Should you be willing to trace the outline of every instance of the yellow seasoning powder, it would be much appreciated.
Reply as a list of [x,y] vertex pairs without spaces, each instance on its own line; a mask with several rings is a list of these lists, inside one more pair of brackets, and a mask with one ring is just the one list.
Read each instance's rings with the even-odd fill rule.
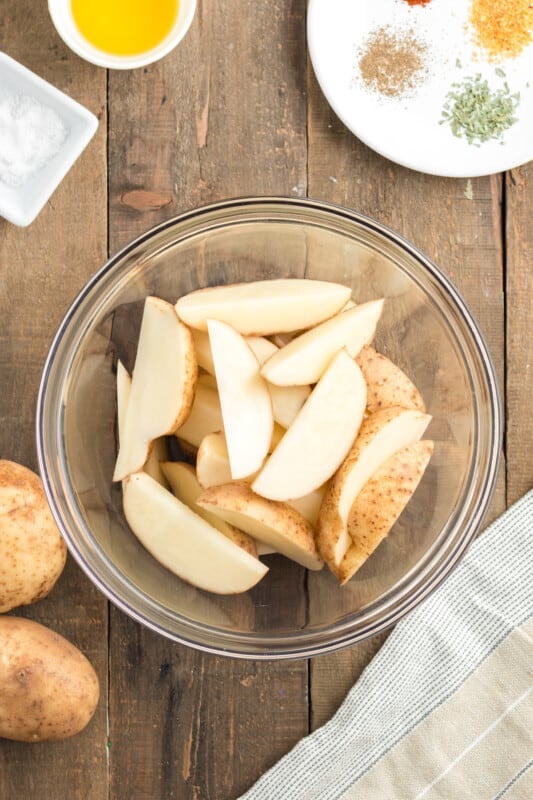
[[477,43],[487,51],[491,60],[509,57],[515,57],[521,53],[523,49],[531,43],[533,26],[533,0],[472,0],[470,20],[475,30]]
[[137,55],[148,51],[160,44],[172,29],[178,13],[179,0],[70,0],[74,21],[81,34],[90,44],[111,55]]

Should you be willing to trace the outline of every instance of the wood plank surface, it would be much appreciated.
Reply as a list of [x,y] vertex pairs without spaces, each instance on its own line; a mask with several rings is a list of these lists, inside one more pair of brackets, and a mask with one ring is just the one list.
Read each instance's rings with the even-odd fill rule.
[[[341,204],[371,216],[408,238],[431,258],[456,284],[469,304],[488,342],[503,391],[504,383],[504,330],[501,177],[454,180],[420,174],[394,164],[374,153],[351,134],[336,117],[323,96],[310,67],[309,76],[308,192],[310,196]],[[311,663],[311,701],[313,729],[324,723],[337,709],[349,689],[386,638],[385,633],[344,651],[316,659]],[[505,487],[503,470],[491,510],[492,518],[504,509]]]
[[[228,4],[223,7],[209,0],[200,4],[194,24],[179,49],[158,64],[126,74],[109,74],[110,165],[110,248],[112,252],[157,222],[183,210],[221,198],[258,194],[289,194],[292,186],[306,186],[306,139],[304,3]],[[117,800],[168,798],[214,800],[236,797],[308,731],[307,664],[241,662],[198,653],[163,640],[112,610],[110,636],[111,796]],[[288,603],[288,617],[300,615],[304,594]],[[153,730],[147,752],[145,730]]]
[[[106,73],[81,61],[62,44],[51,23],[45,5],[23,0],[15,4],[0,3],[0,49],[91,109],[101,119],[97,134],[30,228],[19,228],[0,220],[0,455],[36,469],[34,426],[37,392],[46,352],[67,307],[87,279],[107,257],[106,172]],[[30,745],[0,739],[0,797],[4,800],[44,800],[106,798],[108,791],[107,747],[107,602],[69,557],[67,567],[50,596],[33,606],[12,612],[39,621],[65,636],[85,653],[98,672],[101,688],[101,700],[91,725],[75,738],[61,742]]]
[[530,406],[533,393],[533,228],[531,223],[533,204],[533,163],[508,172],[506,182],[506,291],[508,312],[506,319],[506,402],[507,498],[508,504],[515,502],[527,491],[533,488],[533,459],[531,455],[533,443],[533,417]]
[[[500,478],[488,521],[533,486],[533,420],[528,408],[533,389],[531,319],[533,315],[533,168],[531,164],[506,174],[468,180],[441,179],[404,169],[376,155],[344,128],[324,100],[306,57],[305,0],[274,0],[270,3],[200,0],[192,27],[177,49],[160,62],[140,70],[108,73],[77,58],[60,40],[49,20],[46,4],[0,0],[0,48],[90,108],[101,119],[98,133],[34,223],[24,230],[0,220],[0,455],[36,468],[34,429],[37,389],[48,345],[71,300],[106,257],[155,224],[185,210],[219,199],[247,195],[308,196],[345,205],[380,220],[418,245],[458,285],[486,337],[500,382],[507,424]],[[306,733],[326,722],[389,634],[385,633],[336,654],[311,660],[279,662],[241,661],[200,653],[156,635],[109,605],[69,557],[67,569],[49,598],[16,613],[36,619],[62,633],[86,653],[98,671],[103,695],[94,718],[83,733],[64,742],[29,745],[0,739],[0,800],[172,800],[234,800]],[[296,570],[288,613],[300,620],[306,609],[301,574]]]

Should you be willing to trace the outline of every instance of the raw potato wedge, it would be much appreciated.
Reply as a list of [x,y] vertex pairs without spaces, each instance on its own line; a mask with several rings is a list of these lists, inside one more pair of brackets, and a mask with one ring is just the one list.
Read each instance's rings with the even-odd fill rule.
[[268,545],[278,552],[311,570],[318,570],[322,568],[323,562],[317,551],[312,528],[302,515],[286,504],[271,501],[254,494],[249,485],[243,482],[235,482],[205,490],[196,503],[218,515],[227,522],[246,532],[254,538]]
[[[275,421],[286,429],[290,426],[309,395],[311,390],[309,386],[276,386],[267,382],[272,404],[273,416]],[[206,370],[205,374],[199,376],[198,381],[216,388],[216,381],[213,376],[213,385],[209,378],[215,374],[215,370],[207,332],[191,329],[196,348],[199,366]],[[269,358],[278,351],[278,347],[265,337],[250,336],[245,339],[261,366]]]
[[260,468],[268,453],[272,437],[274,425],[271,400],[266,382],[260,373],[260,366],[254,354],[242,336],[229,325],[223,322],[209,319],[207,324],[221,407],[232,478],[241,479],[253,474]]
[[125,486],[123,503],[126,519],[132,531],[147,550],[165,567],[186,581],[204,590],[220,594],[233,594],[245,592],[257,583],[267,572],[267,567],[212,526],[144,472],[132,474]]
[[249,536],[226,522],[216,515],[197,505],[196,501],[203,491],[203,487],[199,483],[192,465],[182,462],[166,462],[161,464],[162,471],[172,491],[175,496],[229,539],[252,555],[257,557],[257,548],[254,540]]
[[176,430],[175,435],[180,439],[195,447],[199,447],[202,441],[208,434],[223,430],[223,421],[218,392],[212,388],[200,382],[197,386],[191,410],[185,422]]
[[161,463],[167,461],[168,457],[168,447],[165,437],[159,437],[153,441],[149,457],[144,467],[144,471],[159,483],[166,488],[169,487],[161,467]]
[[338,468],[346,456],[357,434],[363,418],[366,402],[366,386],[361,372],[355,361],[342,349],[335,357],[309,397],[307,401],[252,485],[253,490],[264,497],[280,501],[303,497],[323,485]]
[[209,374],[214,375],[214,367],[208,333],[207,330],[199,330],[195,328],[191,328],[191,331],[195,347],[198,362],[198,366],[205,370]]
[[[207,434],[202,441],[196,453],[196,472],[199,482],[203,488],[229,483],[232,479],[230,464],[224,433],[221,431]],[[284,429],[275,422],[271,443],[269,449],[269,453],[273,451],[285,433]],[[255,481],[256,473],[244,479],[248,482]]]
[[337,577],[342,585],[348,581],[364,563],[388,534],[414,493],[422,477],[435,447],[432,441],[422,440],[407,446],[393,455],[380,467],[363,487],[350,510],[348,526],[351,543],[337,570]]
[[[274,420],[285,428],[289,428],[311,392],[311,386],[304,385],[277,386],[267,381],[268,388],[271,397]],[[277,352],[279,348],[269,340],[264,337],[248,337],[247,342],[254,353],[260,365],[262,365]]]
[[321,555],[335,574],[351,542],[347,528],[350,510],[363,486],[383,463],[400,449],[420,439],[432,417],[416,410],[392,408],[374,413],[364,420],[356,440],[342,465],[333,478],[323,500],[317,526],[317,542]]
[[148,297],[145,303],[134,370],[113,479],[119,481],[143,467],[149,455],[151,444],[157,437],[171,433],[185,420],[192,406],[197,376],[197,360],[191,333],[179,320],[172,305],[158,298]]
[[[298,330],[288,333],[278,333],[270,337],[270,341],[277,346],[278,349],[284,347],[296,337],[304,333],[304,330]],[[355,307],[355,302],[350,298],[347,302],[337,313],[341,313],[346,310]]]
[[322,501],[327,487],[324,485],[316,489],[305,496],[291,500],[286,501],[289,505],[295,509],[315,528],[318,520],[318,517]]
[[[288,428],[305,402],[312,389],[308,386],[278,386],[266,382],[271,396],[273,416],[275,421],[284,428]],[[209,384],[209,376],[214,374],[214,368],[208,335],[204,331],[193,330],[193,339],[198,343],[197,350],[199,365],[206,370],[207,374],[199,377],[199,381]],[[246,342],[256,357],[260,365],[278,351],[278,347],[265,337],[253,336],[247,336]]]
[[207,435],[202,440],[198,449],[196,460],[196,473],[199,484],[204,489],[213,486],[225,484],[231,482],[231,471],[225,437],[223,432],[215,432]]
[[267,335],[308,328],[336,314],[350,298],[351,292],[348,287],[334,283],[304,279],[277,279],[211,287],[197,290],[181,297],[176,304],[177,313],[181,320],[191,327],[206,331],[208,318],[227,323],[243,335]]
[[425,412],[425,404],[417,388],[404,372],[390,360],[373,349],[369,344],[362,348],[356,358],[367,384],[367,410],[371,413],[384,408],[397,407],[416,409]]
[[122,361],[118,360],[117,365],[116,381],[117,395],[117,424],[118,438],[119,444],[123,433],[127,406],[131,389],[131,378]]
[[206,387],[215,390],[218,394],[218,387],[216,379],[214,375],[207,372],[203,372],[198,376],[197,385],[202,385]]
[[[131,378],[120,359],[117,364],[117,416],[118,438],[120,444],[124,425],[127,405],[131,388]],[[167,460],[168,456],[168,448],[164,437],[160,437],[152,442],[150,450],[150,454],[144,466],[144,470],[162,485],[166,487],[167,483],[160,466],[160,463]]]
[[295,338],[266,361],[261,370],[264,377],[271,383],[282,386],[313,384],[318,381],[329,365],[334,357],[341,349],[345,349],[350,356],[355,357],[364,345],[369,343],[374,337],[377,324],[382,312],[384,300],[380,299],[350,308]]

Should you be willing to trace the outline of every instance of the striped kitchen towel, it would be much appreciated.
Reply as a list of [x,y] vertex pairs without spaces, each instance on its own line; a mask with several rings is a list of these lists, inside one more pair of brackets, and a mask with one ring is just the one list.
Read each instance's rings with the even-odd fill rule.
[[400,622],[348,695],[340,709],[328,723],[303,740],[247,792],[240,800],[533,800],[533,500],[533,490],[491,526],[471,548],[450,578],[422,605]]

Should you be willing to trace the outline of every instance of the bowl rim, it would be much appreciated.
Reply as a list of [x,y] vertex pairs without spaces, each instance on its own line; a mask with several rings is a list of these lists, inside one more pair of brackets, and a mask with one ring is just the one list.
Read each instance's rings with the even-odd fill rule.
[[[270,660],[307,658],[344,649],[390,628],[432,593],[447,577],[459,562],[479,531],[485,517],[496,486],[503,433],[503,409],[495,370],[489,350],[479,326],[458,290],[442,271],[420,250],[402,235],[368,215],[326,201],[280,196],[247,196],[226,199],[183,212],[154,226],[128,243],[104,263],[85,284],[67,310],[51,343],[43,369],[37,400],[36,427],[37,458],[45,491],[52,513],[72,555],[89,578],[115,606],[146,627],[174,641],[208,653],[245,659]],[[293,633],[278,633],[274,636],[240,632],[236,634],[174,614],[186,627],[179,634],[135,608],[131,601],[132,595],[143,598],[145,608],[156,615],[162,607],[132,584],[128,584],[129,596],[112,589],[84,560],[57,501],[50,467],[53,463],[46,451],[45,440],[46,407],[48,400],[49,378],[59,346],[80,305],[107,274],[144,243],[165,230],[223,212],[259,208],[264,211],[269,205],[272,209],[314,211],[345,220],[378,233],[405,252],[443,289],[464,323],[478,357],[486,387],[491,414],[490,442],[487,446],[485,478],[479,487],[475,503],[468,518],[460,517],[452,530],[463,528],[457,544],[443,559],[438,560],[442,543],[447,537],[440,536],[431,549],[433,555],[414,591],[405,591],[385,615],[375,620],[375,608],[397,590],[397,584],[362,609],[368,620],[360,630],[353,630],[353,619],[334,624],[332,637],[330,627],[308,635],[314,642],[297,642]],[[120,573],[102,550],[98,559],[118,577],[121,589]],[[202,642],[195,639],[195,633],[203,631]],[[209,642],[205,642],[205,634],[209,634]]]

